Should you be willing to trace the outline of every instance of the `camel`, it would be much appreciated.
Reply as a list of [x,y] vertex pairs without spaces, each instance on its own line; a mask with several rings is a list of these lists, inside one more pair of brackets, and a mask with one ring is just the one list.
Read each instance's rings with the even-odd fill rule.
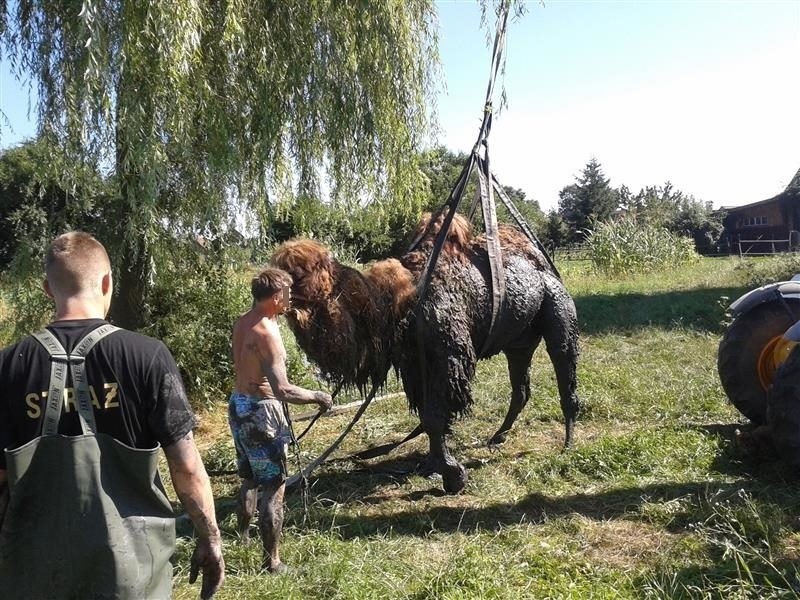
[[300,347],[332,382],[365,390],[370,385],[382,387],[392,367],[399,373],[410,408],[417,414],[430,443],[427,468],[441,474],[446,493],[460,492],[467,482],[466,470],[451,454],[445,441],[456,418],[468,413],[473,402],[471,387],[477,361],[503,352],[507,360],[512,392],[508,411],[498,430],[490,437],[489,445],[501,445],[531,395],[529,369],[534,352],[543,338],[554,367],[566,429],[565,448],[571,445],[580,403],[576,391],[576,366],[579,353],[577,317],[573,300],[544,256],[519,230],[502,224],[499,228],[506,293],[489,343],[492,302],[490,268],[484,235],[473,236],[469,222],[456,213],[423,302],[417,303],[417,285],[443,220],[442,215],[425,217],[417,228],[418,248],[400,257],[379,261],[363,272],[338,263],[324,245],[309,239],[292,239],[276,248],[271,263],[292,275],[292,307],[286,317]]

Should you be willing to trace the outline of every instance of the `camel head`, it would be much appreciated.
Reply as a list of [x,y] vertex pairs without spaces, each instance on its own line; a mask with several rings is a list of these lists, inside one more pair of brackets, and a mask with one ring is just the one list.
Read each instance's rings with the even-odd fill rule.
[[325,246],[313,240],[296,239],[284,243],[275,250],[271,260],[273,265],[284,270],[292,276],[292,307],[287,314],[288,323],[302,349],[331,381],[364,390],[369,383],[383,386],[392,362],[392,349],[396,324],[410,303],[415,291],[411,274],[395,260],[382,261],[363,274],[357,270],[338,263]]
[[305,239],[293,239],[282,244],[275,251],[271,260],[272,264],[288,273],[292,278],[292,316],[305,325],[313,307],[321,303],[327,303],[332,295],[337,264],[330,252],[325,246],[313,240]]

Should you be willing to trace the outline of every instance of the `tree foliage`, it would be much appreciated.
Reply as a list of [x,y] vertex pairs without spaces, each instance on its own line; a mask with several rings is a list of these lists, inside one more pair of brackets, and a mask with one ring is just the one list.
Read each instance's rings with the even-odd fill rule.
[[[469,156],[462,152],[456,153],[441,146],[420,155],[420,167],[425,176],[426,184],[426,193],[425,210],[433,210],[439,208],[448,198]],[[545,233],[546,216],[536,200],[527,198],[523,190],[504,184],[502,189],[538,237]],[[464,215],[469,212],[477,191],[477,174],[473,171],[464,193],[459,209]],[[496,198],[498,222],[515,224],[514,219],[500,200]]]
[[610,186],[609,181],[605,176],[599,163],[596,158],[592,158],[584,167],[581,175],[576,177],[574,183],[563,188],[559,193],[558,211],[570,231],[570,243],[583,240],[586,232],[591,228],[594,221],[604,221],[610,218],[619,205],[618,193]]
[[[0,153],[0,272],[9,269],[15,260],[18,272],[28,262],[37,262],[42,257],[40,251],[57,232],[72,228],[82,227],[94,220],[97,209],[93,193],[87,193],[81,188],[65,189],[60,180],[52,176],[52,171],[42,171],[41,165],[58,161],[58,151],[42,140],[26,142]],[[89,172],[84,175],[83,180],[91,180],[94,188],[99,189],[101,184],[97,175]]]
[[[439,209],[448,197],[467,159],[466,153],[451,151],[443,146],[418,154],[422,196],[417,206],[374,203],[362,206],[332,205],[314,197],[299,198],[287,209],[272,212],[269,216],[272,240],[279,242],[297,236],[314,237],[322,240],[347,256],[364,261],[399,255],[407,249],[411,233],[423,212]],[[545,216],[536,201],[527,199],[524,191],[510,186],[503,186],[504,191],[539,237],[546,236]],[[464,214],[468,213],[474,199],[477,186],[477,175],[473,175],[469,182],[459,209]],[[497,205],[498,221],[516,223],[499,199]],[[479,214],[475,218],[477,228],[482,226]]]
[[674,188],[669,181],[662,186],[647,186],[634,195],[623,185],[618,192],[622,208],[639,222],[668,229],[670,232],[693,239],[698,252],[711,253],[719,251],[720,239],[723,233],[722,212],[714,210],[711,203],[698,200],[692,196]]
[[316,197],[324,181],[333,197],[362,201],[368,196],[395,202],[413,202],[418,194],[413,152],[426,128],[436,54],[435,12],[432,0],[388,0],[379,2],[280,0],[164,0],[160,2],[21,0],[0,5],[2,48],[17,72],[37,81],[39,102],[37,107],[40,136],[63,150],[64,164],[56,165],[67,189],[74,185],[86,169],[104,171],[113,183],[115,239],[121,240],[116,255],[128,259],[130,277],[121,277],[122,287],[135,288],[128,308],[141,311],[143,287],[150,278],[157,238],[167,229],[192,230],[214,223],[223,228],[244,205],[263,214],[266,199],[276,202],[297,192]]

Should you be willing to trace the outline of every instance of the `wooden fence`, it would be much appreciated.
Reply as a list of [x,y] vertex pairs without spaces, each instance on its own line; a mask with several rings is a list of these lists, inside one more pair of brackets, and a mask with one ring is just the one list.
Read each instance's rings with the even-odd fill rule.
[[737,241],[738,251],[739,257],[750,256],[759,256],[772,255],[783,252],[796,251],[800,245],[800,232],[795,230],[791,230],[787,239],[764,239],[762,235],[755,239],[742,239],[739,235]]

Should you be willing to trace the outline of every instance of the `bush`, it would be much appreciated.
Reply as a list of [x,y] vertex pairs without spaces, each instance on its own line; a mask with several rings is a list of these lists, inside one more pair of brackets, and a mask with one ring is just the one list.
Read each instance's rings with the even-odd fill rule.
[[591,261],[597,272],[613,275],[619,275],[650,272],[663,267],[675,267],[695,262],[699,259],[692,239],[676,235],[661,227],[638,223],[634,218],[623,218],[615,221],[595,223],[595,229],[588,232],[587,241]]
[[785,254],[775,256],[743,261],[737,266],[737,270],[741,273],[744,284],[749,287],[759,287],[770,283],[789,280],[796,274],[800,272],[800,254]]
[[[190,401],[195,409],[203,409],[226,400],[234,386],[234,373],[231,346],[232,329],[237,318],[251,307],[250,280],[256,269],[248,267],[249,250],[232,246],[218,246],[201,251],[194,243],[171,242],[171,252],[164,252],[156,272],[150,302],[151,325],[143,329],[142,333],[161,339],[172,352],[179,366]],[[320,384],[307,360],[295,344],[294,337],[281,321],[282,336],[287,354],[287,374],[291,382],[300,386],[318,388]]]
[[230,394],[233,383],[233,360],[230,349],[231,330],[235,319],[249,307],[249,287],[240,267],[247,263],[233,251],[223,250],[202,251],[190,242],[175,242],[170,243],[171,252],[164,252],[158,263],[149,300],[150,324],[140,332],[162,340],[172,352],[180,368],[186,389],[194,408],[207,407],[212,403],[224,400]]

